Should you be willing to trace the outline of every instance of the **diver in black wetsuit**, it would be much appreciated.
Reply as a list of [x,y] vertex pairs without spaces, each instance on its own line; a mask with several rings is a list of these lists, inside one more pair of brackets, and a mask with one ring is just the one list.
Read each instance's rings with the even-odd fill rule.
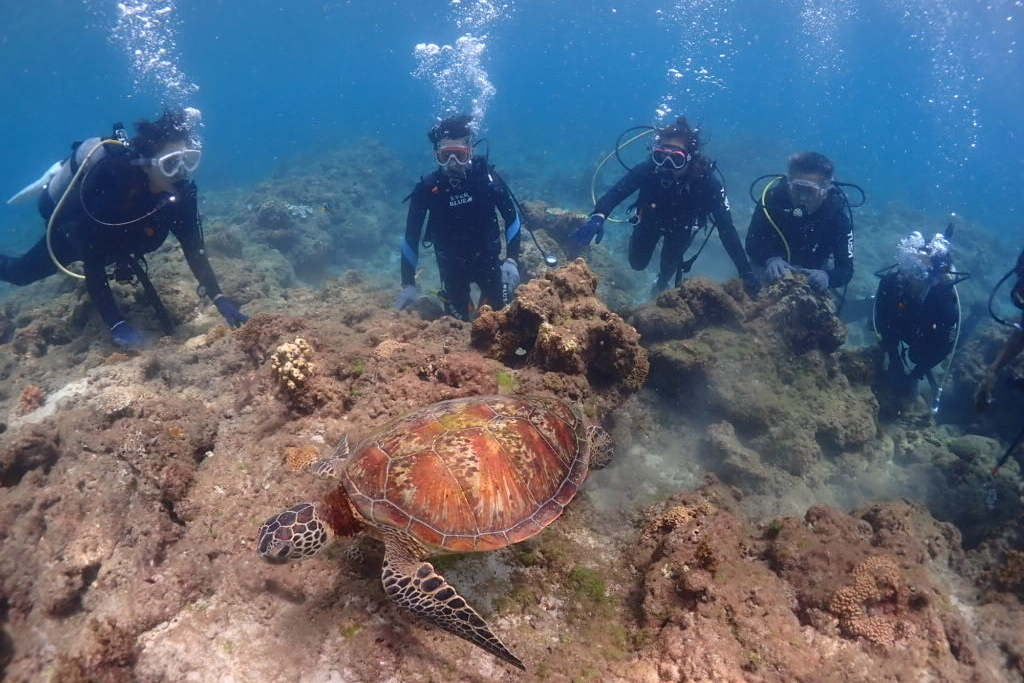
[[570,245],[576,252],[583,251],[595,237],[598,244],[603,238],[605,220],[615,207],[632,194],[638,192],[634,216],[630,219],[634,225],[629,244],[629,263],[634,270],[646,270],[658,242],[664,237],[660,258],[659,272],[651,295],[665,290],[673,279],[677,285],[683,271],[688,271],[693,262],[684,260],[684,256],[699,231],[711,220],[749,293],[756,293],[758,285],[732,220],[729,204],[724,188],[713,175],[713,163],[699,152],[700,142],[697,131],[689,126],[685,118],[680,117],[675,124],[657,131],[650,158],[634,167],[597,201],[588,221],[570,236]]
[[[446,118],[428,132],[440,168],[420,180],[411,192],[405,237],[401,247],[401,268],[402,290],[395,305],[400,309],[410,306],[417,297],[415,280],[418,260],[418,250],[425,217],[427,222],[423,243],[434,247],[443,289],[442,296],[447,314],[462,320],[470,320],[470,285],[475,282],[481,290],[482,301],[497,310],[508,304],[520,282],[519,265],[521,220],[510,191],[484,157],[473,155],[472,117],[464,115]],[[501,235],[496,212],[500,212],[505,224],[505,259],[501,259]]]
[[[975,406],[978,412],[984,412],[992,401],[992,396],[998,374],[1012,360],[1024,351],[1024,316],[1017,322],[1005,321],[991,310],[992,298],[996,293],[995,289],[989,299],[990,313],[999,322],[1013,329],[994,362],[987,368],[977,388],[975,396]],[[1016,283],[1010,293],[1011,303],[1024,312],[1024,249],[1018,256],[1015,268],[1002,279],[996,289],[1007,279],[1012,275],[1016,277]]]
[[[845,197],[832,183],[834,167],[827,158],[815,152],[801,152],[790,156],[787,176],[770,182],[754,210],[746,238],[746,250],[753,264],[763,268],[769,281],[778,280],[791,271],[803,272],[814,289],[820,291],[847,286],[852,278],[854,245],[853,230]],[[830,257],[834,263],[831,270],[823,270]]]
[[[959,302],[954,287],[957,280],[951,275],[950,244],[940,233],[927,243],[919,232],[900,240],[897,251],[897,264],[891,272],[882,276],[876,293],[874,322],[880,345],[888,361],[887,380],[896,394],[905,397],[916,396],[919,381],[948,356],[955,346],[960,320]],[[908,360],[915,365],[908,371]]]
[[[76,261],[82,261],[87,290],[109,329],[114,343],[124,348],[142,348],[146,339],[126,321],[119,311],[109,285],[108,266],[114,266],[117,279],[141,279],[158,314],[170,321],[144,271],[144,255],[157,250],[171,232],[180,241],[187,262],[200,285],[200,293],[209,296],[229,324],[237,327],[249,319],[222,293],[204,249],[197,204],[197,188],[189,176],[198,166],[202,152],[193,144],[182,113],[166,112],[157,122],[137,122],[138,135],[130,140],[94,139],[81,143],[44,188],[39,198],[39,211],[49,222],[47,235],[19,259],[0,255],[0,280],[23,286],[47,277]],[[72,178],[84,164],[77,181]]]

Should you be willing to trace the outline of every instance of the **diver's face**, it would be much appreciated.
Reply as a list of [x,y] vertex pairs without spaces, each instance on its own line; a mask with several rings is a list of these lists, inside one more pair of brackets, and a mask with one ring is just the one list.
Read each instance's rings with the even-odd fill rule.
[[814,173],[804,173],[790,172],[787,176],[787,185],[790,198],[794,206],[802,207],[807,214],[813,213],[819,209],[827,196],[832,182],[823,175]]
[[456,175],[464,175],[472,163],[472,146],[468,138],[444,138],[438,141],[434,152],[436,161],[446,173]]
[[201,156],[198,150],[190,148],[185,140],[169,142],[160,148],[155,155],[152,163],[145,167],[151,191],[155,194],[163,192],[172,193],[176,191],[177,185],[188,179],[190,171],[194,171],[198,164],[198,160]]
[[669,172],[678,177],[687,172],[690,167],[691,156],[688,150],[686,140],[679,138],[659,138],[651,151],[652,159],[660,172]]

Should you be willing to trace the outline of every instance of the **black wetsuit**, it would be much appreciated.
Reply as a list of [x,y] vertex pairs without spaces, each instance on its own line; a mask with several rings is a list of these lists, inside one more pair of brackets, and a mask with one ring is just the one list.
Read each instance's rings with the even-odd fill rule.
[[[124,152],[99,160],[67,198],[54,226],[51,238],[54,255],[67,268],[72,262],[81,261],[88,291],[108,328],[123,319],[115,303],[108,281],[107,266],[122,266],[158,249],[172,232],[179,241],[190,268],[210,299],[220,294],[220,288],[204,250],[197,205],[197,188],[193,182],[183,184],[179,192],[154,195],[149,189],[149,180],[142,167],[131,164],[131,156]],[[49,255],[45,236],[19,259],[0,255],[0,280],[17,285],[26,285],[54,274],[58,270]],[[40,212],[47,221],[54,210],[54,203],[45,191],[39,201]]]
[[767,210],[785,237],[785,242],[768,219],[760,202],[754,209],[746,238],[746,251],[753,263],[761,267],[772,257],[778,257],[799,268],[822,270],[831,257],[834,267],[827,271],[831,288],[845,287],[852,279],[854,246],[853,228],[843,196],[836,190],[831,190],[818,210],[808,215],[797,216],[784,180],[780,180],[769,189],[766,199]]
[[663,288],[676,276],[684,262],[684,255],[699,231],[705,227],[710,217],[718,231],[721,241],[741,276],[750,272],[751,268],[732,220],[729,204],[724,188],[710,173],[694,178],[684,177],[678,181],[668,172],[659,171],[653,161],[649,159],[634,167],[598,200],[592,212],[608,216],[617,206],[634,192],[638,192],[635,208],[634,225],[629,244],[629,263],[634,270],[645,270],[659,241],[664,236],[665,240],[661,252],[658,285]]
[[905,366],[900,347],[901,343],[906,345],[908,358],[915,366],[910,376],[916,379],[922,378],[933,368],[949,355],[955,343],[959,325],[959,307],[955,291],[951,282],[942,282],[930,288],[923,300],[914,296],[908,283],[894,271],[882,277],[876,293],[875,310],[875,327],[880,339],[880,344],[889,359],[890,369],[903,370]]
[[427,221],[423,243],[434,247],[446,303],[446,313],[467,321],[470,316],[470,284],[475,282],[480,288],[483,301],[495,308],[501,308],[510,297],[503,291],[501,275],[501,233],[497,218],[499,211],[505,223],[506,258],[518,259],[520,251],[520,219],[508,188],[487,164],[483,157],[475,157],[465,179],[454,179],[439,170],[421,179],[411,193],[405,237],[401,250],[401,276],[403,286],[415,284],[420,239],[425,217]]

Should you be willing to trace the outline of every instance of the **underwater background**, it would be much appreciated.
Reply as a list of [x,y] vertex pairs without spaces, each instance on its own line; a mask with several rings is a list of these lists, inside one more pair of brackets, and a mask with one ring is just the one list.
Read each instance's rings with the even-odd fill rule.
[[[295,0],[9,0],[0,4],[0,123],[5,132],[0,201],[29,184],[78,141],[178,106],[201,111],[202,164],[196,174],[206,247],[224,292],[251,320],[234,330],[202,295],[173,238],[149,256],[151,281],[178,326],[166,334],[137,285],[111,284],[126,319],[150,344],[139,352],[115,348],[82,283],[58,275],[22,288],[0,283],[0,681],[15,683],[257,683],[756,683],[1018,683],[1024,676],[1024,462],[1011,444],[1020,436],[1024,357],[1000,372],[987,413],[975,410],[974,390],[1012,333],[990,319],[986,300],[1024,245],[1023,3],[1019,0],[673,0]],[[528,668],[523,674],[484,651],[401,611],[382,590],[380,544],[342,539],[308,562],[271,565],[256,552],[258,524],[286,506],[339,489],[304,469],[348,438],[354,448],[384,424],[437,401],[497,394],[566,399],[609,434],[615,455],[541,534],[492,551],[430,560]],[[835,161],[838,179],[863,187],[868,202],[854,210],[856,273],[842,304],[790,276],[748,297],[716,236],[683,283],[652,298],[653,272],[629,269],[626,225],[609,223],[607,238],[573,261],[568,236],[623,169],[609,154],[626,128],[669,123],[681,114],[697,125],[727,184],[736,227],[743,238],[754,206],[747,189],[758,175],[781,173],[793,151],[817,150]],[[413,310],[395,311],[407,195],[418,178],[437,168],[425,132],[451,110],[475,114],[492,161],[520,200],[524,221],[537,235],[522,242],[523,281],[512,304],[464,323],[442,314],[434,253],[421,252]],[[911,232],[938,233],[952,220],[955,267],[973,276],[956,287],[963,315],[955,350],[936,371],[942,401],[926,386],[906,404],[887,391],[871,319],[876,271],[892,263],[897,240]],[[34,202],[0,206],[0,255],[18,255],[44,234]],[[645,158],[649,137],[621,150],[627,165]],[[1004,284],[993,299],[996,312],[1017,321]]]
[[[8,93],[0,118],[6,137],[0,187],[12,195],[67,152],[69,142],[109,131],[110,123],[155,116],[163,100],[196,107],[204,112],[206,154],[200,180],[204,189],[246,185],[267,177],[283,159],[366,136],[381,140],[405,160],[409,185],[430,167],[424,132],[446,106],[470,110],[476,97],[495,162],[584,180],[626,126],[667,121],[669,112],[699,123],[728,180],[733,202],[744,202],[750,179],[781,170],[789,152],[816,149],[835,161],[838,178],[864,186],[875,208],[893,201],[936,218],[936,229],[951,211],[1016,245],[1024,235],[1024,199],[1019,189],[1024,163],[1019,116],[1024,107],[1021,2],[946,0],[784,0],[780,2],[676,0],[465,2],[420,1],[342,2],[207,1],[141,2],[42,0],[0,6],[0,92]],[[0,247],[6,252],[33,242],[40,228],[31,208],[13,207],[0,213]],[[453,48],[432,65],[415,52],[419,43]],[[587,193],[558,198],[576,209],[589,210]],[[164,47],[171,66],[151,68],[145,62]],[[463,50],[456,41],[468,35],[474,43]]]

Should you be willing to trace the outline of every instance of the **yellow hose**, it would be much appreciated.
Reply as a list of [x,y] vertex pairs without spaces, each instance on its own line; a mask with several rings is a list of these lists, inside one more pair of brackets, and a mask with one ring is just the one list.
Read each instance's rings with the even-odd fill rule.
[[778,234],[786,250],[786,262],[791,263],[791,251],[787,241],[782,231],[776,223],[767,209],[766,200],[767,193],[772,186],[780,180],[780,178],[776,178],[766,185],[762,193],[761,203],[761,207],[766,217]]
[[[619,146],[605,157],[598,165],[592,177],[591,189],[592,199],[592,205],[596,205],[597,201],[596,192],[596,184],[600,173],[604,165],[619,151],[623,149],[633,142],[642,137],[657,132],[653,129],[649,129],[638,134]],[[616,223],[623,223],[627,220],[614,219],[608,215],[605,220]]]
[[72,178],[50,216],[46,230],[46,243],[49,255],[52,261],[60,271],[69,276],[80,279],[85,279],[84,275],[71,271],[58,261],[52,247],[52,231],[56,220],[71,192],[85,171],[93,154],[105,144],[124,144],[119,140],[115,139],[101,140],[87,155]]

